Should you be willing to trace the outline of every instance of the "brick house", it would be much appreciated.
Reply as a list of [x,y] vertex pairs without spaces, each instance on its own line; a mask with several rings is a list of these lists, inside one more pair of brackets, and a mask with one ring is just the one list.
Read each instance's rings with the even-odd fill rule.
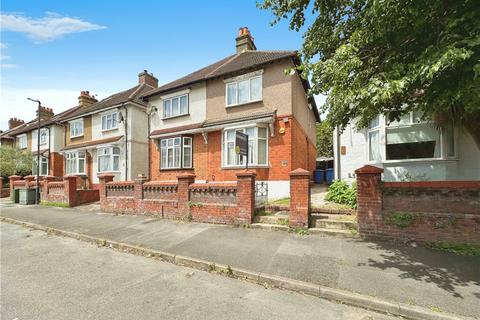
[[11,118],[9,121],[9,130],[5,132],[13,141],[12,145],[21,149],[30,151],[32,153],[34,162],[32,170],[32,174],[36,175],[37,165],[36,165],[38,149],[37,136],[38,117],[40,119],[40,169],[39,176],[46,176],[48,175],[60,177],[64,175],[64,169],[63,164],[64,160],[62,154],[60,153],[61,149],[64,145],[63,127],[60,123],[61,119],[66,116],[74,110],[73,108],[55,115],[52,109],[47,107],[41,107],[40,114],[37,109],[37,117],[33,120],[26,123],[22,120]]
[[12,146],[12,148],[15,144],[15,138],[12,133],[21,126],[25,125],[25,123],[23,120],[15,118],[11,118],[8,122],[8,127],[5,131],[1,130],[0,133],[0,146]]
[[98,102],[88,91],[82,91],[79,97],[79,104],[72,113],[62,119],[65,135],[65,144],[61,151],[65,158],[65,174],[70,175],[75,175],[79,177],[78,184],[87,188],[97,188],[99,183],[98,174],[113,173],[116,181],[132,180],[136,175],[147,173],[148,163],[147,151],[148,147],[148,139],[146,105],[139,97],[158,86],[158,80],[145,70],[138,75],[138,85],[110,96]]
[[231,181],[236,179],[236,174],[245,168],[244,159],[235,154],[235,131],[241,131],[249,135],[249,169],[255,171],[257,182],[267,182],[269,199],[289,197],[289,172],[298,168],[303,168],[311,171],[315,169],[316,147],[316,124],[320,119],[314,99],[306,95],[310,85],[296,73],[286,74],[285,70],[300,64],[296,51],[257,51],[248,28],[241,28],[236,39],[236,53],[179,79],[175,80],[147,93],[142,97],[148,102],[150,113],[149,175],[151,180],[171,180],[183,173],[194,173],[198,182],[213,181]]

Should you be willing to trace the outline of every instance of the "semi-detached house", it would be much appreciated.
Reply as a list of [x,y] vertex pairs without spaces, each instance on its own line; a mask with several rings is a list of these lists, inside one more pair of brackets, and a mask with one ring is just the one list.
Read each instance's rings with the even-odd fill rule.
[[139,174],[146,174],[148,167],[148,137],[146,103],[138,97],[158,87],[158,80],[145,70],[138,75],[138,84],[130,89],[114,94],[98,102],[87,90],[80,93],[79,104],[75,111],[62,119],[65,130],[65,144],[61,151],[65,159],[65,174],[74,175],[79,176],[78,183],[87,188],[97,188],[99,182],[98,175],[106,173],[113,173],[116,181],[132,180]]
[[249,135],[249,152],[248,167],[257,174],[256,181],[268,185],[268,198],[273,199],[289,196],[289,172],[300,167],[311,171],[315,170],[316,147],[316,124],[320,119],[314,99],[307,95],[309,84],[296,73],[285,73],[287,69],[297,66],[300,62],[296,51],[258,51],[248,28],[241,28],[236,39],[236,53],[190,74],[151,91],[142,96],[149,106],[150,148],[149,174],[151,180],[173,180],[181,173],[194,173],[197,181],[228,181],[236,179],[236,174],[245,168],[245,160],[235,153],[235,132],[240,131]]

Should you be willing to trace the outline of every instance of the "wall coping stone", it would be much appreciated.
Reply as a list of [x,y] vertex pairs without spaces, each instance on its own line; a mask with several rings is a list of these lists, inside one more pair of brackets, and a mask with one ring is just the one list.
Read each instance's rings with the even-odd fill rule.
[[290,172],[289,173],[290,176],[310,176],[310,172],[306,170],[301,168],[298,168]]
[[384,169],[376,166],[368,165],[366,165],[362,167],[355,170],[355,174],[380,174],[384,172]]

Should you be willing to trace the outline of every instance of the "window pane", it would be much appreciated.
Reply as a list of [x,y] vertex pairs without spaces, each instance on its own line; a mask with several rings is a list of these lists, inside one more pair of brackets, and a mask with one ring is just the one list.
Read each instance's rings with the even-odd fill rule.
[[179,113],[179,103],[178,98],[173,98],[172,101],[172,116],[178,115]]
[[234,148],[234,142],[228,142],[227,147],[227,165],[234,165],[236,160],[236,154]]
[[259,139],[258,142],[258,164],[261,165],[266,165],[267,163],[267,140],[261,139]]
[[370,129],[379,127],[380,122],[378,114],[374,119],[372,119],[369,125],[369,127]]
[[78,172],[81,173],[85,173],[85,159],[83,158],[84,159],[79,159],[78,162]]
[[165,119],[166,117],[170,117],[171,115],[170,100],[165,100],[164,103],[164,115]]
[[251,100],[258,100],[262,98],[262,79],[261,77],[257,77],[252,79],[251,80]]
[[107,116],[107,129],[111,129],[112,127],[112,118],[109,116]]
[[166,168],[167,166],[167,150],[166,148],[162,148],[161,151],[161,168]]
[[389,126],[393,126],[406,125],[410,124],[410,113],[408,113],[401,116],[399,121],[392,121]]
[[249,101],[249,80],[243,80],[238,83],[238,103],[245,103]]
[[174,138],[174,144],[175,146],[179,146],[181,141],[181,138]]
[[183,158],[183,167],[184,167],[188,168],[192,166],[192,153],[191,142],[191,138],[184,138]]
[[112,116],[112,128],[116,128],[117,126],[117,113],[113,113]]
[[254,164],[255,160],[255,153],[254,144],[255,146],[254,140],[249,140],[248,145],[248,163],[250,164]]
[[230,83],[228,84],[227,85],[227,104],[230,105],[237,104],[237,87],[236,83]]
[[104,131],[107,127],[106,120],[107,117],[106,116],[102,116],[102,128]]
[[180,146],[175,146],[174,149],[174,167],[180,167],[180,159],[181,153]]
[[429,158],[435,158],[440,157],[440,134],[438,130],[427,124],[420,124],[410,127],[388,128],[387,133],[386,158],[388,160],[410,159]]
[[251,128],[246,128],[245,133],[246,134],[248,135],[249,139],[255,138],[255,129],[257,128],[253,127],[249,127]]
[[419,111],[414,111],[413,113],[412,111],[413,119],[413,123],[420,123],[422,120],[423,112]]
[[375,131],[369,132],[369,161],[380,161],[381,159],[380,148],[379,133],[379,129]]
[[167,143],[167,140],[163,139],[165,140],[161,140],[161,147],[166,147]]
[[228,130],[227,133],[227,140],[229,141],[233,141],[235,138],[235,131],[233,130]]
[[167,164],[167,168],[169,168],[173,167],[173,150],[171,147],[169,150],[168,148],[167,155],[168,160]]
[[259,127],[258,130],[258,137],[261,138],[267,138],[267,128]]
[[180,97],[180,113],[182,114],[186,114],[188,111],[187,100],[187,96],[185,95]]
[[121,157],[117,156],[113,156],[113,170],[118,171],[119,169],[119,158]]

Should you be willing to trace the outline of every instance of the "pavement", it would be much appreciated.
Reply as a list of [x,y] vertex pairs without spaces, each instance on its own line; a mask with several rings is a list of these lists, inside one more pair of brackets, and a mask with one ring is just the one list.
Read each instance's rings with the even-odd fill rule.
[[362,294],[408,305],[425,307],[432,311],[447,312],[476,318],[480,315],[480,258],[461,256],[420,247],[412,247],[386,242],[371,242],[354,239],[346,239],[323,237],[315,235],[301,236],[284,232],[265,231],[197,223],[186,223],[143,216],[115,215],[84,210],[2,204],[1,216],[88,235],[195,258],[253,271],[265,273]]
[[44,232],[31,230],[14,225],[1,223],[1,279],[0,318],[6,320],[19,319],[71,319],[220,319],[318,319],[391,320],[397,319],[365,310],[279,289],[266,289],[257,285],[142,257],[125,254],[71,239],[48,235]]

